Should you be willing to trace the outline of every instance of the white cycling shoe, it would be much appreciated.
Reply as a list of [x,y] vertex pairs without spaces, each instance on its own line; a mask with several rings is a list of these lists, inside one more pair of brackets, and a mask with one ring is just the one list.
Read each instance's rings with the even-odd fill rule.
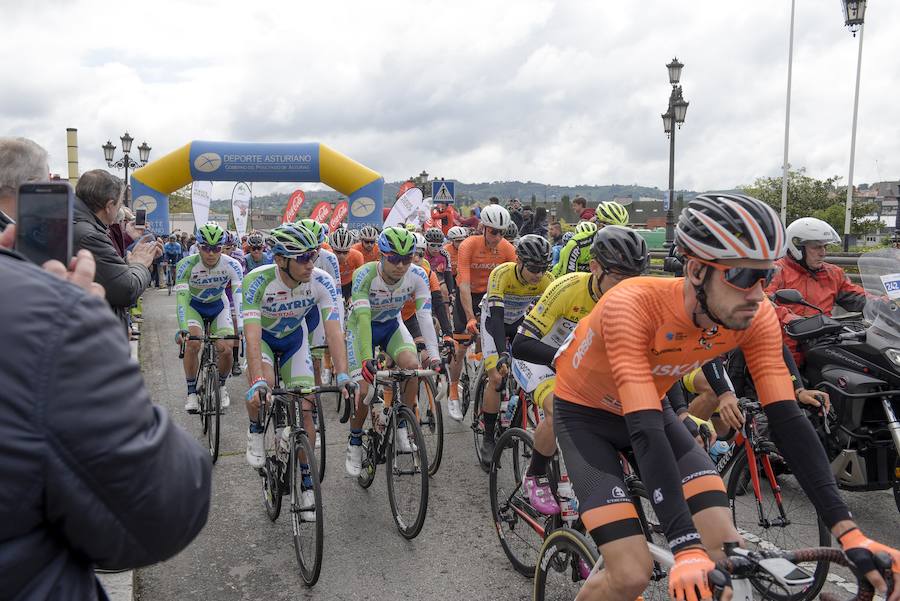
[[363,451],[362,445],[352,445],[348,443],[348,447],[346,452],[345,469],[348,474],[352,477],[358,477],[361,472],[361,467]]
[[409,433],[407,427],[398,427],[396,430],[395,441],[401,453],[412,453],[418,451],[417,447],[410,439]]
[[300,511],[300,516],[303,521],[310,522],[316,521],[315,502],[315,498],[314,491],[309,489],[301,491],[301,507],[305,508],[309,507],[314,509],[307,511]]
[[253,433],[248,430],[247,441],[246,459],[248,464],[255,469],[260,469],[264,466],[265,460],[263,433]]
[[220,386],[220,398],[221,402],[220,405],[222,409],[227,409],[230,405],[230,398],[227,391],[225,386]]
[[197,393],[191,393],[187,395],[187,399],[184,408],[188,413],[195,414],[199,412],[199,401]]
[[457,399],[448,399],[448,412],[451,418],[456,421],[461,422],[464,418],[461,409],[461,402]]

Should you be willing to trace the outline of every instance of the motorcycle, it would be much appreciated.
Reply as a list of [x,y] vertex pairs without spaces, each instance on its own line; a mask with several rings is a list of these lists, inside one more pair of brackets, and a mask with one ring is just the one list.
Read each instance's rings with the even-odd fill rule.
[[839,488],[853,491],[883,490],[892,489],[897,507],[900,512],[900,423],[897,416],[900,409],[900,250],[889,249],[863,255],[858,263],[864,286],[870,294],[863,312],[864,322],[854,322],[827,316],[817,307],[807,302],[797,290],[788,289],[776,291],[775,298],[779,304],[798,304],[820,311],[817,315],[793,321],[785,326],[786,333],[797,341],[805,355],[804,377],[813,387],[829,392],[833,408],[828,414],[813,420],[830,462]]

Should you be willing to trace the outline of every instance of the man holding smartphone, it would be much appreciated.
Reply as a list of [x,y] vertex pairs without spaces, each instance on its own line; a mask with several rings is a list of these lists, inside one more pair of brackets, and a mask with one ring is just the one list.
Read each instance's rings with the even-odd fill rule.
[[83,173],[78,182],[74,204],[74,250],[85,249],[92,253],[97,263],[96,280],[105,288],[107,300],[127,330],[127,313],[150,284],[150,270],[156,257],[162,254],[162,245],[152,238],[138,241],[134,246],[126,262],[117,252],[109,235],[109,226],[116,222],[125,190],[123,181],[100,168]]

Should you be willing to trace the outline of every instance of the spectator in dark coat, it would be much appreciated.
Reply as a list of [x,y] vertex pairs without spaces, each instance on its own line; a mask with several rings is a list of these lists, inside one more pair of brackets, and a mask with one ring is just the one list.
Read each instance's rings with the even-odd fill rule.
[[532,233],[547,238],[548,236],[548,229],[546,224],[547,218],[547,211],[545,207],[538,207],[535,211],[532,221]]
[[150,269],[155,258],[162,254],[162,247],[154,240],[136,243],[127,261],[121,257],[110,237],[108,229],[117,219],[125,187],[123,182],[108,172],[99,169],[86,172],[80,177],[77,185],[74,212],[74,250],[85,249],[91,252],[96,262],[96,281],[105,288],[107,301],[121,321],[126,332],[128,327],[127,313],[150,283]]
[[[0,314],[6,351],[0,354],[0,519],[0,598],[21,601],[68,600],[91,601],[108,598],[94,575],[93,565],[113,569],[135,568],[165,560],[186,547],[206,523],[211,494],[211,463],[209,455],[189,434],[175,425],[166,411],[151,402],[136,362],[130,359],[128,345],[102,300],[5,250],[0,250]],[[91,256],[82,250],[74,271],[86,268]],[[94,274],[89,273],[81,284],[89,288]],[[0,243],[10,243],[0,234]]]

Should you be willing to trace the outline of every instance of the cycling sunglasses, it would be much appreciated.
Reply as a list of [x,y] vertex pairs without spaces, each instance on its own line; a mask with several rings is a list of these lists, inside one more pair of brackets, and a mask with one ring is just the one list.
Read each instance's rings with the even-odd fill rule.
[[489,227],[485,227],[484,229],[485,233],[489,233],[493,235],[501,235],[503,234],[505,230]]
[[407,255],[403,256],[393,253],[386,253],[382,255],[387,261],[393,265],[403,264],[404,265],[408,265],[412,263],[413,257],[412,255]]
[[290,257],[294,260],[301,264],[305,264],[316,260],[318,256],[318,250],[314,250]]
[[221,252],[223,248],[223,245],[218,245],[212,246],[204,244],[200,244],[200,249],[206,252],[214,253]]
[[334,251],[336,255],[345,255],[349,253],[349,250],[339,250],[335,249]]
[[532,273],[537,274],[546,272],[549,267],[549,263],[542,263],[524,262],[523,265],[524,269],[525,269]]
[[439,243],[428,243],[426,247],[430,250],[437,251],[443,248],[443,245]]
[[373,244],[377,241],[373,240],[362,239],[359,241],[363,244],[370,245],[368,244]]
[[754,287],[757,283],[761,283],[763,288],[767,287],[771,282],[777,270],[775,268],[765,269],[745,267],[735,267],[691,257],[703,264],[708,265],[722,272],[725,283],[734,288],[741,291],[746,291]]
[[256,251],[261,250],[265,247],[262,246],[250,246],[250,250],[252,251]]

